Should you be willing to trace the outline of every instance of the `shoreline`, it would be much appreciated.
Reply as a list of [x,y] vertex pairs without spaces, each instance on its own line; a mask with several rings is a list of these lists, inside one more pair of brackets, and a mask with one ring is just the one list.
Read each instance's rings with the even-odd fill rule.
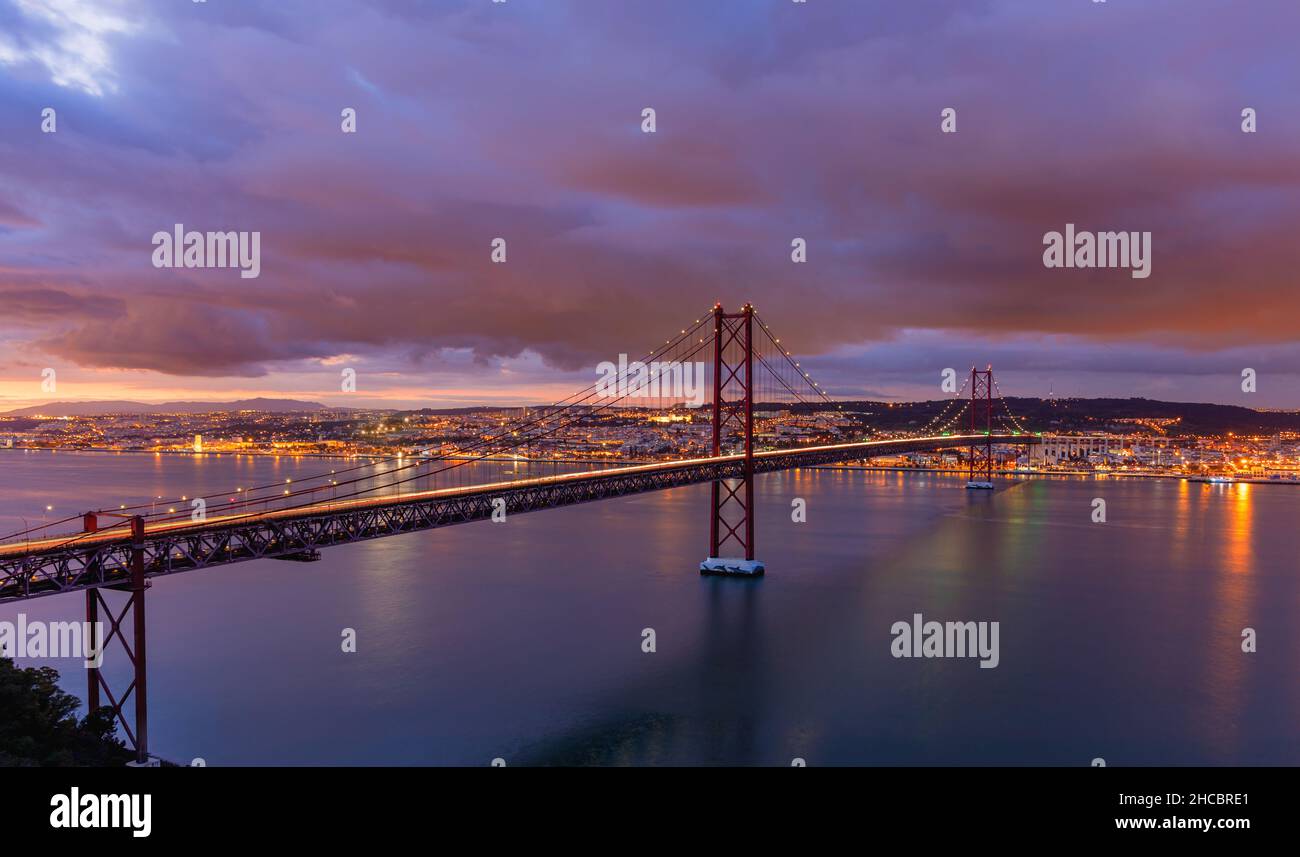
[[[72,448],[15,446],[11,447],[0,447],[0,452],[27,452],[82,453],[121,455],[157,455],[215,457],[279,457],[347,461],[361,459],[380,461],[396,460],[399,455],[370,453],[338,454],[333,453],[208,450],[197,452],[190,450],[157,450],[92,448]],[[430,456],[407,455],[402,454],[401,458],[446,461],[475,461],[487,463],[544,464],[645,464],[659,463],[653,460],[633,459],[540,459],[518,458],[511,456],[490,456],[484,457],[468,455]]]
[[[1208,477],[1174,473],[1160,473],[1073,471],[1008,470],[995,472],[993,477],[1010,476],[1027,478],[1058,477],[1090,477],[1095,479],[1116,478],[1165,479],[1181,480],[1206,484],[1247,484],[1300,485],[1300,478],[1290,479],[1271,479],[1259,477],[1234,477],[1228,482],[1210,483]],[[815,465],[809,469],[878,471],[891,472],[910,472],[964,476],[966,471],[942,468],[883,466],[844,464]]]
[[[154,450],[95,448],[24,447],[0,447],[0,451],[134,455],[211,456],[291,458],[342,461],[368,460],[376,462],[396,460],[399,456],[370,453],[342,454],[306,452],[228,451]],[[1209,483],[1208,477],[1174,473],[1155,473],[1075,470],[1065,471],[1017,470],[997,471],[996,476],[1035,478],[1067,477],[1166,479],[1182,480],[1210,484],[1239,484],[1300,485],[1300,479],[1272,479],[1260,477],[1233,477],[1231,482]],[[629,459],[536,459],[501,456],[478,457],[461,455],[435,456],[402,455],[403,459],[422,459],[430,461],[464,461],[521,465],[574,464],[583,465],[631,465],[661,463],[657,460]],[[882,466],[841,463],[810,466],[806,469],[871,471],[963,475],[964,471],[945,468]]]

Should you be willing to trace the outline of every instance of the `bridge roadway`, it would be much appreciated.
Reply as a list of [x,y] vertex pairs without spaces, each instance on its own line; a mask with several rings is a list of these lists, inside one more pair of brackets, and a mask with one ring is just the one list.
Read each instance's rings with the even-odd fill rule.
[[[490,518],[500,498],[508,515],[744,476],[745,457],[742,453],[495,483],[317,503],[285,509],[209,516],[203,521],[146,522],[142,544],[136,546],[124,525],[92,534],[72,534],[0,545],[0,603],[105,586],[129,585],[133,548],[141,547],[146,578],[261,558],[289,558],[308,555],[318,548]],[[985,443],[1029,445],[1040,441],[1035,435],[980,435],[896,439],[755,452],[754,474],[910,452],[959,447]]]

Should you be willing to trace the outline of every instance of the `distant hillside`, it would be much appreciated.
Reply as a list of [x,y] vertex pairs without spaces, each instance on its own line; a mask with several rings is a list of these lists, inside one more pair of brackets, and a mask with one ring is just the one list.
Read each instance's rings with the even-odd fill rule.
[[[1048,399],[1009,397],[1004,402],[1026,430],[1054,432],[1154,432],[1158,424],[1167,435],[1257,435],[1300,430],[1300,411],[1262,411],[1234,405],[1171,402],[1138,398]],[[838,403],[844,410],[869,414],[861,418],[864,423],[885,430],[902,430],[924,426],[942,413],[945,422],[962,407],[946,399],[916,402],[847,401]],[[798,411],[827,410],[826,404],[811,403],[793,408]],[[966,412],[952,429],[969,426],[969,416]],[[1000,417],[1006,412],[995,402],[994,415]],[[789,406],[756,404],[755,408],[776,408]],[[1152,421],[1142,424],[1132,422],[1138,420]]]
[[1062,399],[1058,400],[1007,398],[1007,404],[1016,415],[1037,425],[1052,429],[1089,430],[1135,428],[1131,423],[1121,424],[1115,420],[1179,420],[1166,428],[1167,434],[1224,435],[1231,433],[1242,435],[1273,434],[1284,431],[1300,431],[1300,411],[1262,411],[1240,406],[1208,403],[1184,403],[1135,398]]
[[93,416],[117,414],[141,415],[154,414],[194,414],[218,412],[253,411],[280,413],[332,410],[318,403],[286,399],[255,398],[230,402],[172,402],[153,404],[129,401],[59,402],[18,409],[6,412],[7,416],[27,417],[40,415],[57,417],[68,416]]

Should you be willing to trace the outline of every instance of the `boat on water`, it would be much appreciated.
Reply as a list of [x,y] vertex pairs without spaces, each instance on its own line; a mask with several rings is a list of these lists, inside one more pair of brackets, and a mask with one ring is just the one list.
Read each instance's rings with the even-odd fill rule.
[[1235,478],[1231,476],[1221,475],[1213,475],[1209,476],[1199,476],[1189,477],[1189,481],[1211,484],[1232,484],[1236,482]]

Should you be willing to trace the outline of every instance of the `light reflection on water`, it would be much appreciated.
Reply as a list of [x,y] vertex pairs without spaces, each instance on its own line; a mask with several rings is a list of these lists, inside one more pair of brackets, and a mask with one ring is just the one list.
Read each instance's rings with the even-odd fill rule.
[[[1086,764],[1098,755],[1111,764],[1300,764],[1300,634],[1293,619],[1300,595],[1294,564],[1300,489],[1293,486],[1211,486],[1170,481],[1061,479],[1009,482],[994,495],[965,491],[960,477],[804,469],[759,477],[758,550],[770,573],[757,581],[701,578],[696,570],[708,538],[706,485],[328,549],[320,563],[255,562],[158,579],[149,593],[151,745],[177,761],[202,755],[209,764],[485,764],[498,755],[513,764],[787,764],[797,755],[814,764]],[[7,534],[54,504],[54,517],[157,495],[198,494],[322,472],[336,465],[315,459],[2,452],[0,456],[0,523]],[[1002,665],[982,671],[974,660],[893,659],[889,627],[918,612],[937,620],[999,620]],[[80,618],[81,597],[42,598],[20,605],[29,618]],[[68,690],[84,693],[81,671],[59,662]],[[1257,629],[1259,652],[1240,652],[1241,629]],[[358,653],[340,652],[341,629],[357,629]],[[790,522],[792,498],[807,499],[808,523]],[[1092,498],[1107,499],[1108,523],[1091,523]],[[643,628],[656,630],[657,652],[640,651]],[[124,682],[120,663],[109,662],[110,681]],[[9,604],[0,618],[12,620],[20,606]]]

